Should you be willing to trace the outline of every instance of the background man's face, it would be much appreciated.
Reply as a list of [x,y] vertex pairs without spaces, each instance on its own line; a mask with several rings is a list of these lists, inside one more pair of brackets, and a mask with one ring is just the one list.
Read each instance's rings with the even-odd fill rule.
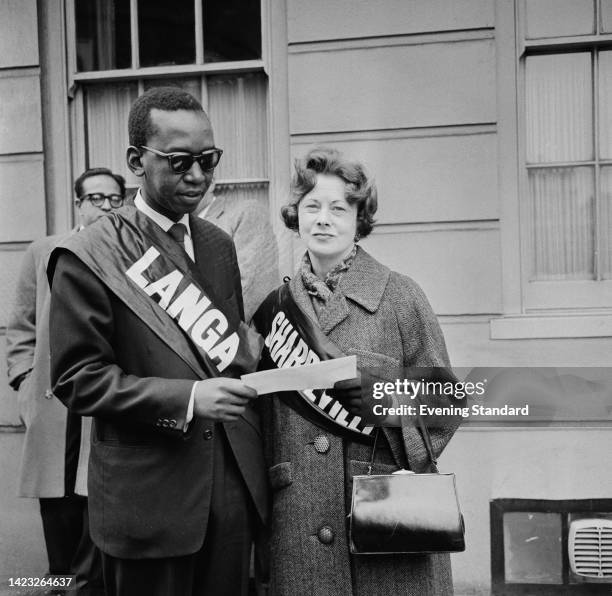
[[[143,175],[142,194],[144,199],[151,207],[175,221],[184,215],[195,210],[212,182],[213,170],[203,171],[196,161],[186,173],[177,174],[172,171],[167,159],[147,151],[143,151],[141,161],[144,171]],[[147,146],[166,153],[177,152],[185,152],[197,154],[214,147],[214,139],[212,129],[206,115],[201,112],[184,110],[168,111],[153,109],[150,114],[154,134],[147,139]]]
[[[107,195],[114,194],[121,194],[121,190],[119,184],[111,176],[104,174],[92,176],[85,179],[82,185],[83,192],[82,197],[88,194],[99,193]],[[102,216],[112,210],[108,198],[101,207],[96,207],[88,200],[81,200],[78,207],[79,210],[80,220],[82,226],[88,226]]]

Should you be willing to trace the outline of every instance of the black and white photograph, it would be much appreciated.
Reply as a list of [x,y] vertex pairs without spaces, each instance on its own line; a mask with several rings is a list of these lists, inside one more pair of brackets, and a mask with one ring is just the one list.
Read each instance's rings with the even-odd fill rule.
[[612,594],[612,445],[612,0],[0,0],[0,596],[539,596]]

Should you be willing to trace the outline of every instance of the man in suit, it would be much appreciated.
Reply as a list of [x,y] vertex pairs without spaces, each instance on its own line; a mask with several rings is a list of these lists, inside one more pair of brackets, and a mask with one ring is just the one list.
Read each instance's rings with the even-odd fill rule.
[[261,437],[253,402],[257,394],[237,377],[255,367],[261,347],[244,323],[239,271],[231,238],[215,226],[191,215],[207,189],[222,152],[215,147],[212,127],[198,100],[176,87],[147,90],[132,106],[129,117],[128,167],[143,181],[132,208],[126,207],[61,245],[52,255],[48,274],[52,282],[51,331],[59,337],[51,349],[51,368],[55,394],[75,413],[94,416],[88,484],[91,535],[101,552],[107,595],[246,595],[252,536],[267,510]]
[[[89,449],[90,420],[71,415],[51,391],[49,363],[49,306],[50,298],[46,267],[51,251],[68,236],[63,234],[41,238],[33,242],[25,252],[17,285],[16,299],[6,328],[7,356],[9,384],[17,391],[20,416],[26,428],[19,477],[19,496],[39,499],[44,538],[49,561],[49,573],[55,575],[76,574],[78,594],[91,594],[101,587],[101,570],[99,553],[90,539],[87,518],[86,478]],[[74,187],[80,224],[71,234],[89,225],[112,209],[122,206],[125,194],[125,180],[106,168],[93,168],[87,170],[76,179]]]

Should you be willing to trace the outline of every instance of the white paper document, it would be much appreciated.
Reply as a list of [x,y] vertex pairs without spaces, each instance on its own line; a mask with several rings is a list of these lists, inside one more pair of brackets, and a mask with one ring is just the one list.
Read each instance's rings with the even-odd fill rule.
[[331,388],[337,381],[356,378],[357,374],[356,356],[352,355],[308,365],[287,368],[275,369],[242,375],[241,380],[247,385],[255,389],[259,395],[275,392],[311,389],[320,389]]

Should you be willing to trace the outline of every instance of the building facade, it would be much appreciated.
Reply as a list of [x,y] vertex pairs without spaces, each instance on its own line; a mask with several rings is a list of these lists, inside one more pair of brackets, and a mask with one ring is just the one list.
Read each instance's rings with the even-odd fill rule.
[[[193,92],[210,112],[218,145],[226,151],[216,176],[217,190],[239,201],[258,201],[269,208],[280,249],[282,274],[290,274],[303,248],[284,228],[277,213],[287,199],[292,160],[318,144],[332,145],[365,162],[377,181],[380,203],[377,228],[363,245],[389,267],[411,276],[423,287],[440,319],[455,367],[607,367],[612,355],[612,0],[176,0],[172,3],[136,0],[0,0],[0,338],[4,331],[22,255],[29,242],[45,234],[64,232],[74,224],[71,180],[86,167],[107,166],[125,175],[133,189],[137,183],[125,166],[127,112],[134,98],[152,85],[175,83]],[[459,431],[442,460],[442,469],[456,471],[467,527],[467,552],[452,556],[458,594],[512,593],[534,583],[541,593],[563,586],[578,593],[586,584],[571,573],[567,554],[569,525],[583,511],[612,514],[612,471],[601,454],[612,449],[612,430],[608,418],[572,419],[541,426],[513,422],[469,425]],[[35,505],[12,496],[21,437],[14,396],[4,381],[0,388],[0,469],[5,480],[0,491],[0,517],[10,539],[0,542],[0,575],[45,571]],[[518,537],[544,541],[547,548],[531,551]]]

